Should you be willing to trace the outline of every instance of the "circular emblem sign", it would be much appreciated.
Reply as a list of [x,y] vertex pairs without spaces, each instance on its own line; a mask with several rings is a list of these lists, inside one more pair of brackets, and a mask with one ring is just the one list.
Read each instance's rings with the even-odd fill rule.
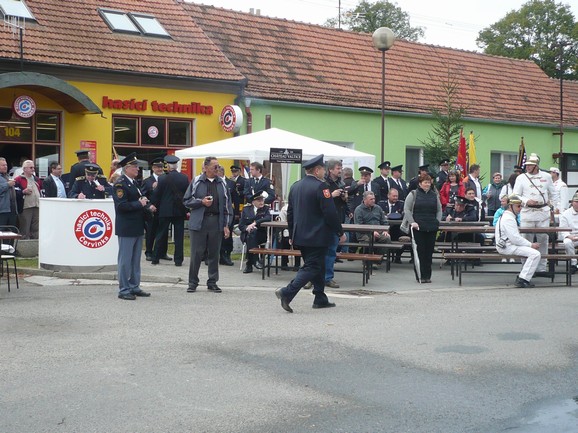
[[150,126],[148,129],[148,135],[150,138],[154,138],[158,137],[159,133],[159,131],[157,127],[155,126]]
[[28,118],[32,117],[35,113],[36,109],[36,103],[32,98],[28,96],[22,95],[15,99],[13,106],[15,113],[19,116],[23,118]]
[[226,105],[223,109],[220,116],[220,124],[224,131],[229,132],[237,132],[240,128],[243,121],[243,116],[240,107],[236,106]]
[[84,246],[88,248],[100,248],[107,244],[112,237],[113,229],[112,220],[106,212],[96,209],[92,209],[86,211],[79,215],[75,222],[74,227],[75,235],[78,241]]

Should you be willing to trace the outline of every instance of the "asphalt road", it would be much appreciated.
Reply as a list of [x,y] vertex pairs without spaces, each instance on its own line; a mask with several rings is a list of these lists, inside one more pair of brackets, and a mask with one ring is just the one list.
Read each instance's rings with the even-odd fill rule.
[[344,294],[332,296],[338,307],[326,310],[312,310],[310,293],[302,291],[292,304],[295,314],[284,313],[271,288],[226,288],[221,295],[201,290],[194,294],[185,294],[185,285],[148,285],[153,297],[129,301],[118,301],[114,281],[81,286],[60,280],[44,287],[27,281],[9,295],[0,287],[0,433],[60,432],[402,432],[546,432],[578,432],[578,407],[572,398],[578,395],[578,293],[575,288],[456,290],[415,291],[359,297]]

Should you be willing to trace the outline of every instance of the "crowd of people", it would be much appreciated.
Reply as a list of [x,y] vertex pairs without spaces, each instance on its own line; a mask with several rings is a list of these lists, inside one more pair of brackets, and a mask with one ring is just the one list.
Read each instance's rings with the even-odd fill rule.
[[[460,223],[483,221],[487,214],[495,228],[495,244],[499,254],[527,256],[515,283],[519,287],[531,287],[533,276],[549,276],[543,256],[547,251],[548,235],[539,233],[520,235],[518,227],[547,227],[558,213],[560,225],[572,229],[559,235],[568,254],[573,254],[578,241],[578,194],[568,201],[568,187],[560,178],[560,170],[554,166],[547,171],[539,170],[539,156],[531,154],[523,169],[519,166],[507,179],[499,172],[493,173],[491,181],[484,187],[480,178],[480,165],[472,164],[466,177],[457,169],[450,170],[450,160],[441,160],[436,178],[429,171],[429,165],[419,166],[417,175],[407,182],[403,177],[403,166],[385,161],[378,165],[379,175],[373,177],[373,170],[366,166],[359,167],[359,180],[354,179],[353,171],[338,160],[323,161],[323,155],[302,163],[307,175],[292,186],[287,203],[275,214],[287,221],[288,227],[277,240],[282,248],[300,248],[303,265],[297,257],[293,267],[284,256],[281,269],[298,271],[291,283],[277,292],[285,310],[292,311],[289,303],[302,287],[313,287],[315,309],[333,305],[324,294],[324,287],[339,288],[334,271],[338,251],[353,252],[360,243],[386,244],[406,236],[415,242],[422,284],[431,282],[433,252],[441,221]],[[263,164],[251,162],[248,177],[242,176],[240,166],[230,166],[232,177],[226,178],[224,169],[215,157],[206,157],[202,172],[191,181],[177,170],[179,159],[171,154],[151,162],[152,174],[138,182],[139,167],[135,152],[113,165],[108,180],[99,166],[89,162],[87,151],[78,151],[79,161],[71,167],[69,181],[63,178],[61,165],[55,161],[49,165],[50,174],[42,180],[36,176],[33,160],[23,160],[20,175],[10,177],[6,160],[0,157],[0,225],[17,225],[24,239],[38,238],[38,210],[40,197],[91,199],[111,196],[115,203],[117,235],[119,239],[119,298],[129,300],[151,295],[140,289],[140,259],[144,242],[146,260],[155,266],[162,260],[173,261],[175,266],[183,266],[185,220],[189,218],[190,260],[187,292],[194,293],[199,285],[199,272],[202,262],[208,266],[207,290],[219,293],[219,265],[232,266],[232,232],[237,226],[247,251],[267,242],[267,231],[262,224],[272,220],[271,207],[278,200],[272,181],[263,175]],[[357,235],[342,232],[344,223],[384,226],[384,229]],[[242,272],[249,273],[263,265],[257,256],[248,252]],[[169,226],[172,226],[175,248],[173,257],[167,256]],[[403,250],[398,250],[394,261],[400,264]],[[482,244],[486,241],[479,233],[474,240]],[[572,271],[576,272],[577,262],[572,260]]]

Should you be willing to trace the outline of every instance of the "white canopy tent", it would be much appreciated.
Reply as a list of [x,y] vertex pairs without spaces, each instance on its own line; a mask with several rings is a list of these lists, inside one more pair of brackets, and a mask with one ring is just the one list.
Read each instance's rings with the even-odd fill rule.
[[[374,155],[358,151],[311,138],[276,128],[266,130],[230,138],[202,145],[175,151],[176,156],[182,159],[202,159],[208,156],[213,156],[220,158],[254,161],[262,162],[269,159],[270,148],[279,148],[302,149],[302,157],[304,161],[323,153],[326,160],[331,159],[338,159],[343,160],[344,166],[353,166],[354,160],[360,165],[374,167],[375,161]],[[287,188],[287,180],[289,176],[289,164],[281,164],[285,166],[282,174],[285,181],[283,187],[283,195],[286,196]]]

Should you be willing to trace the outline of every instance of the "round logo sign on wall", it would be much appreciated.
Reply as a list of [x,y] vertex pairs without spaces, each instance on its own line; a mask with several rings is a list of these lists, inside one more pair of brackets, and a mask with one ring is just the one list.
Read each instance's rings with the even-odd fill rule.
[[13,104],[13,108],[15,113],[22,118],[28,118],[32,117],[35,113],[36,109],[36,105],[35,101],[30,96],[23,95],[16,98]]
[[107,244],[112,237],[113,231],[113,225],[112,220],[106,212],[98,209],[92,209],[86,211],[79,215],[75,222],[74,227],[75,235],[78,241],[84,246],[88,248],[100,248]]
[[243,117],[242,112],[239,106],[233,105],[228,105],[223,108],[220,117],[220,124],[224,131],[229,132],[239,132],[240,128],[243,121]]
[[157,127],[155,126],[150,126],[147,131],[150,138],[154,138],[158,137],[159,133],[159,131]]

